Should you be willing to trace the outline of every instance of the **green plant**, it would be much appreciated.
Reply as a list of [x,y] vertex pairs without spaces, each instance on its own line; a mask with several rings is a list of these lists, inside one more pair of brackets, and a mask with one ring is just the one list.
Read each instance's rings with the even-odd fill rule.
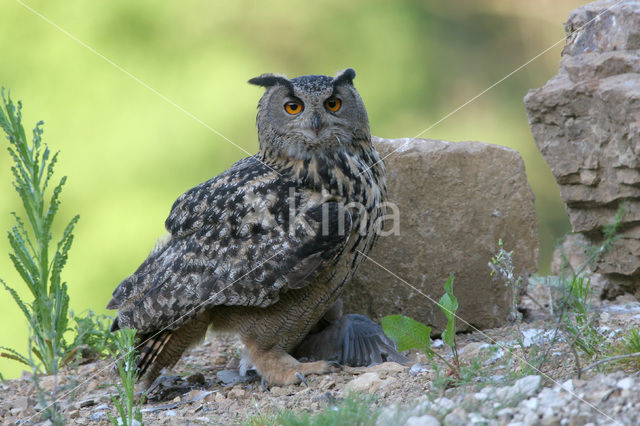
[[490,275],[493,277],[499,274],[505,280],[505,286],[512,289],[512,296],[510,318],[515,321],[520,322],[521,316],[518,311],[518,298],[523,282],[523,280],[521,276],[515,274],[515,268],[513,262],[513,251],[508,251],[504,250],[502,238],[498,240],[499,252],[492,258],[489,264],[491,271]]
[[456,331],[455,326],[455,318],[457,310],[459,306],[457,299],[453,293],[454,274],[450,274],[449,278],[444,285],[445,293],[439,301],[439,306],[441,310],[447,318],[447,324],[442,334],[442,339],[452,350],[454,361],[454,365],[459,369],[460,365],[458,355],[457,346],[455,340],[455,335]]
[[90,309],[84,317],[75,316],[71,311],[71,317],[75,323],[74,329],[75,337],[70,346],[80,348],[82,352],[82,358],[86,360],[93,360],[105,357],[114,357],[117,353],[117,348],[115,340],[115,335],[109,330],[113,321],[113,317],[102,314],[97,314]]
[[574,276],[567,282],[568,290],[568,296],[567,301],[569,313],[563,316],[564,327],[570,336],[573,344],[585,354],[590,357],[594,356],[597,352],[603,341],[603,339],[597,329],[597,314],[592,312],[589,300],[591,293],[591,283],[589,279],[582,276]]
[[[14,162],[11,168],[14,179],[14,187],[21,199],[27,218],[26,223],[14,212],[15,223],[8,235],[12,251],[9,256],[15,268],[33,296],[33,301],[29,304],[22,301],[15,290],[0,278],[0,282],[20,308],[29,323],[31,334],[29,355],[25,356],[9,348],[2,347],[2,356],[19,361],[39,371],[41,366],[47,374],[56,374],[60,366],[69,359],[70,354],[63,335],[67,331],[69,298],[66,283],[61,280],[61,273],[66,263],[73,239],[73,231],[78,219],[77,215],[68,223],[50,257],[50,245],[52,238],[52,226],[60,204],[60,194],[67,177],[62,177],[47,202],[46,190],[53,175],[58,153],[52,155],[48,147],[42,144],[42,121],[38,122],[33,130],[32,141],[28,142],[21,121],[21,101],[15,105],[2,89],[2,98],[4,109],[0,108],[0,126],[6,134],[10,144],[8,150]],[[32,353],[40,363],[32,362]]]
[[399,351],[414,349],[420,350],[431,359],[435,356],[442,360],[458,377],[460,374],[460,367],[457,348],[455,340],[455,318],[458,307],[458,302],[453,293],[454,274],[451,274],[444,285],[445,293],[441,298],[438,305],[447,318],[447,324],[442,334],[443,341],[451,348],[454,360],[452,364],[439,354],[432,350],[430,336],[431,332],[431,328],[409,317],[401,315],[391,315],[382,318],[381,323],[385,334],[386,334],[397,343]]
[[115,334],[115,343],[119,356],[117,360],[117,367],[122,382],[122,386],[116,386],[118,397],[112,396],[112,400],[119,414],[119,418],[114,417],[109,415],[109,420],[115,425],[120,425],[133,426],[142,424],[142,414],[140,410],[140,403],[136,404],[134,392],[134,388],[137,370],[136,368],[137,354],[135,350],[135,340],[136,330],[130,329],[120,329]]
[[625,348],[628,353],[635,353],[640,352],[640,333],[637,328],[633,327],[627,333],[624,339]]
[[286,426],[327,426],[340,425],[349,426],[354,425],[359,426],[374,425],[379,415],[379,410],[372,405],[375,401],[374,397],[350,393],[343,401],[338,404],[329,406],[317,413],[295,413],[290,410],[284,410],[277,414],[268,416],[260,415],[249,419],[245,424],[255,426],[279,425]]

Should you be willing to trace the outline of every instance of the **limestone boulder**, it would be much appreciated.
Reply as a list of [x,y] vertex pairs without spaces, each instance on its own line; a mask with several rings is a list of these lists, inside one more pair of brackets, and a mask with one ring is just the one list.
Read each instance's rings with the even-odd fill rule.
[[[380,236],[376,245],[343,293],[344,311],[365,314],[376,320],[391,314],[403,314],[430,325],[439,333],[446,320],[435,302],[444,294],[443,285],[450,273],[455,273],[454,291],[459,301],[459,316],[470,324],[481,329],[502,325],[507,321],[512,294],[502,281],[492,279],[488,262],[498,250],[498,240],[502,239],[506,250],[512,250],[516,273],[526,276],[536,270],[538,253],[537,224],[533,194],[527,182],[524,164],[518,153],[506,147],[474,142],[455,143],[435,140],[375,139],[374,143],[385,159],[387,168],[388,198],[397,208],[399,222],[392,224],[387,221],[386,231],[391,232],[396,224],[398,232]],[[470,325],[458,320],[458,330],[468,330]]]
[[609,283],[605,288],[604,296],[613,297],[623,291],[639,292],[640,288],[640,2],[606,0],[591,3],[572,12],[565,26],[567,36],[558,73],[544,87],[530,91],[524,100],[531,129],[537,145],[551,169],[559,186],[573,230],[584,234],[591,245],[602,244],[604,227],[614,222],[617,211],[623,206],[621,235],[611,250],[602,254],[595,271],[606,274]]

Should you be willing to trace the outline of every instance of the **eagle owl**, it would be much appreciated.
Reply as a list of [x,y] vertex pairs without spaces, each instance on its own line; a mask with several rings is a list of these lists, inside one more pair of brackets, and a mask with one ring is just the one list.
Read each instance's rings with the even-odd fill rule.
[[187,191],[175,201],[165,224],[170,235],[166,241],[155,249],[133,274],[117,286],[107,307],[119,310],[111,330],[127,327],[136,329],[141,347],[140,373],[148,386],[164,368],[174,366],[186,348],[202,339],[210,325],[214,330],[237,333],[246,347],[249,359],[265,382],[277,385],[299,383],[308,374],[323,374],[331,371],[327,360],[301,362],[291,355],[328,310],[338,302],[341,291],[374,243],[385,197],[385,170],[379,154],[372,145],[366,109],[353,84],[355,71],[347,69],[334,76],[310,75],[291,79],[268,73],[252,79],[249,83],[267,88],[258,105],[257,121],[259,152],[236,163],[223,173]]

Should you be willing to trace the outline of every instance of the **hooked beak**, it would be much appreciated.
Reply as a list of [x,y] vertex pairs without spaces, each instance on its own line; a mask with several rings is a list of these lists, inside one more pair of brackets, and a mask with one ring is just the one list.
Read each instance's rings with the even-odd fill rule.
[[318,114],[314,112],[312,120],[312,128],[317,137],[318,136],[320,129],[321,124],[319,115]]

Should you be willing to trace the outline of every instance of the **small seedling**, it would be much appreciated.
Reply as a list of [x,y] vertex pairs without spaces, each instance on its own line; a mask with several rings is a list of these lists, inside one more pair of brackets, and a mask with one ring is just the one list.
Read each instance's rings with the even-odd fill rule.
[[118,418],[109,415],[109,419],[114,425],[121,426],[135,426],[142,425],[142,414],[140,410],[140,404],[135,402],[134,388],[137,371],[136,367],[137,355],[135,348],[135,340],[136,330],[130,329],[120,329],[115,334],[115,342],[119,355],[117,362],[117,366],[121,381],[121,385],[116,385],[118,397],[112,396],[112,400],[118,412]]
[[512,292],[512,299],[511,304],[510,319],[519,323],[521,320],[521,316],[518,310],[518,296],[523,283],[522,277],[515,274],[515,268],[513,262],[513,251],[508,251],[504,250],[502,238],[498,242],[499,249],[498,253],[491,260],[489,264],[491,271],[490,275],[493,277],[497,276],[501,276],[504,280],[506,287],[511,288]]
[[71,317],[75,324],[74,328],[75,334],[74,340],[70,346],[79,348],[83,362],[94,360],[107,357],[115,357],[117,354],[117,349],[114,334],[109,330],[113,320],[112,316],[95,314],[91,309],[83,316],[76,316],[71,312]]
[[457,347],[455,341],[455,335],[456,331],[455,326],[455,316],[459,305],[456,297],[454,296],[453,291],[454,275],[451,273],[444,285],[445,293],[439,301],[439,306],[441,310],[447,318],[447,324],[445,329],[442,334],[442,339],[451,349],[453,354],[455,366],[459,368],[460,364],[459,363]]
[[455,339],[455,318],[458,307],[458,302],[456,298],[453,294],[453,288],[454,276],[452,273],[444,285],[445,293],[439,301],[439,306],[447,318],[447,324],[442,334],[443,340],[452,350],[454,360],[453,364],[448,361],[438,353],[432,350],[430,336],[431,332],[431,328],[409,317],[401,315],[392,315],[383,317],[381,321],[384,333],[386,334],[398,344],[398,350],[401,351],[412,349],[417,349],[421,351],[431,359],[435,356],[442,360],[456,376],[460,376],[460,367]]

